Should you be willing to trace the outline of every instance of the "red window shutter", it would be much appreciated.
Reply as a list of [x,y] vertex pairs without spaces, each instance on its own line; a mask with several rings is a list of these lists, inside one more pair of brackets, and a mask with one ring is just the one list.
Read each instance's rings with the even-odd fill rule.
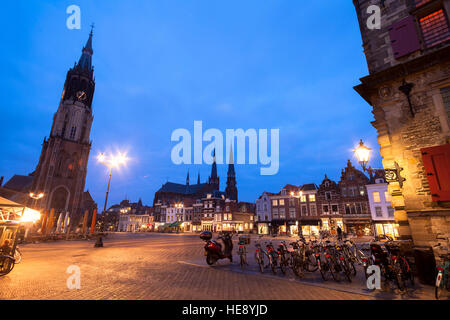
[[421,48],[418,34],[416,29],[414,17],[410,16],[395,23],[388,29],[391,41],[394,57],[397,59],[409,54],[420,49]]
[[421,149],[423,161],[432,196],[433,201],[450,201],[450,144],[449,144],[439,146]]

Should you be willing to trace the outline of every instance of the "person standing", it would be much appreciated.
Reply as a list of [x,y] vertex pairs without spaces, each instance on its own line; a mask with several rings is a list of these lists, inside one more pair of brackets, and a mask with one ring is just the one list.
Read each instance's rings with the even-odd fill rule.
[[342,230],[340,226],[338,226],[337,229],[338,240],[341,241],[342,239]]

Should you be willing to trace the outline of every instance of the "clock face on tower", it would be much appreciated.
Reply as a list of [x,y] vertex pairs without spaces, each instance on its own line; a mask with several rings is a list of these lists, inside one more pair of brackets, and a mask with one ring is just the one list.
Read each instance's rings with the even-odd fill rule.
[[77,99],[80,101],[84,101],[86,98],[87,97],[85,92],[83,91],[78,91],[76,94]]

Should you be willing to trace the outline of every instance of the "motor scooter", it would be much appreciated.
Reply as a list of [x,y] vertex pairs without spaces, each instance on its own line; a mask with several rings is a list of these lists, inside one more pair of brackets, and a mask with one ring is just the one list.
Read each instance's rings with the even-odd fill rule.
[[224,233],[217,238],[217,240],[222,239],[223,245],[217,241],[212,239],[212,233],[209,231],[205,231],[200,234],[201,239],[206,242],[204,247],[205,251],[206,261],[208,265],[212,265],[220,259],[229,259],[232,263],[232,249],[233,251],[232,235],[228,233]]

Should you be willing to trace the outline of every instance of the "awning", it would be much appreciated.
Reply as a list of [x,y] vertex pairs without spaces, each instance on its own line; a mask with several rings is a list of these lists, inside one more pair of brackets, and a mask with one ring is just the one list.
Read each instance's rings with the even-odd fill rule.
[[177,227],[181,226],[182,222],[178,221],[175,222],[169,225],[169,227]]
[[27,207],[23,205],[12,201],[2,197],[0,197],[0,222],[11,221],[18,220],[23,214],[26,208]]

